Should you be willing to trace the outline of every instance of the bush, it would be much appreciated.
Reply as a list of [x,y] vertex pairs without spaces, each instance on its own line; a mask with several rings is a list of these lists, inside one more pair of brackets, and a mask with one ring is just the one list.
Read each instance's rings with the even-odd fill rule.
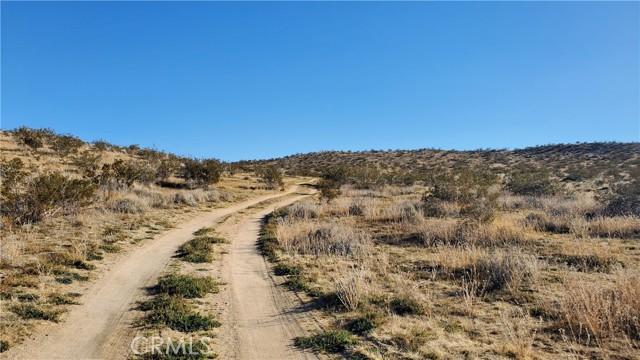
[[79,148],[85,144],[83,141],[76,137],[71,135],[58,135],[53,138],[53,142],[51,145],[52,149],[62,156],[66,156],[72,153],[75,153]]
[[44,217],[53,215],[59,212],[73,212],[79,207],[89,204],[93,197],[96,188],[94,184],[88,180],[70,179],[59,173],[53,173],[35,177],[26,184],[24,191],[20,192],[15,189],[6,194],[2,213],[15,223],[22,224],[41,221]]
[[416,300],[410,297],[406,296],[399,296],[393,298],[390,302],[390,308],[393,313],[400,315],[419,315],[424,314],[424,307]]
[[600,284],[588,281],[573,281],[565,286],[566,292],[560,303],[560,325],[578,339],[588,342],[593,338],[598,342],[604,339],[630,339],[636,342],[640,339],[640,283],[640,277],[637,273],[621,272],[615,275],[613,285],[604,287]]
[[74,165],[78,168],[80,172],[84,177],[93,178],[97,175],[98,170],[101,157],[99,154],[93,154],[89,152],[83,152],[83,153],[74,157],[72,161]]
[[16,137],[19,142],[35,150],[44,146],[44,142],[55,135],[53,131],[49,129],[33,129],[25,127],[21,127],[14,130],[13,133],[14,137]]
[[212,248],[211,245],[216,243],[220,243],[224,242],[224,239],[210,236],[200,236],[188,241],[179,248],[177,255],[187,262],[200,263],[209,262],[213,260]]
[[263,166],[256,169],[256,174],[260,180],[262,182],[270,189],[280,188],[280,189],[284,190],[284,184],[282,175],[281,171],[278,167],[274,166]]
[[108,209],[114,212],[128,214],[133,214],[144,213],[148,208],[148,204],[144,201],[137,197],[131,196],[129,197],[118,198],[107,201],[106,206]]
[[19,316],[24,319],[38,319],[50,321],[55,322],[59,322],[59,316],[62,312],[49,309],[45,309],[38,306],[34,304],[22,304],[11,307],[11,311],[15,313]]
[[559,185],[553,180],[552,180],[548,172],[539,170],[533,171],[520,171],[512,173],[509,178],[507,184],[507,189],[513,193],[519,195],[536,196],[553,195],[559,192]]
[[131,187],[136,182],[148,184],[155,181],[155,170],[145,163],[136,161],[125,161],[121,159],[117,159],[114,163],[103,165],[100,177],[100,183],[103,185],[121,187]]
[[197,186],[206,188],[211,184],[219,182],[221,176],[223,171],[223,166],[218,160],[212,159],[200,160],[192,159],[188,159],[184,161],[181,175],[184,180]]
[[156,287],[155,286],[156,291],[170,295],[178,296],[186,298],[199,298],[203,297],[208,293],[219,291],[217,285],[213,279],[209,277],[195,277],[187,275],[172,274],[160,278]]
[[295,338],[294,343],[297,346],[304,349],[311,349],[322,352],[337,353],[345,351],[347,347],[356,343],[356,340],[352,334],[344,330],[339,330],[335,331],[328,331],[315,335],[307,337],[299,337]]
[[24,169],[24,164],[21,159],[17,158],[13,158],[12,160],[6,161],[2,161],[0,164],[0,177],[2,180],[2,186],[1,193],[4,197],[8,195],[15,191],[25,177],[26,177],[27,173]]
[[640,217],[640,181],[637,180],[632,183],[625,186],[618,187],[612,196],[608,199],[607,204],[602,211],[603,215],[612,217],[615,216],[633,216]]
[[194,312],[192,308],[182,297],[176,296],[171,296],[166,294],[162,294],[157,297],[140,305],[140,309],[149,312],[145,317],[145,321],[151,324],[158,325],[165,325],[174,330],[184,332],[191,332],[210,329],[221,326],[219,322],[209,316],[202,315]]
[[376,313],[371,312],[364,315],[350,320],[346,323],[345,328],[351,332],[357,334],[364,334],[369,332],[381,324],[381,320],[380,316]]

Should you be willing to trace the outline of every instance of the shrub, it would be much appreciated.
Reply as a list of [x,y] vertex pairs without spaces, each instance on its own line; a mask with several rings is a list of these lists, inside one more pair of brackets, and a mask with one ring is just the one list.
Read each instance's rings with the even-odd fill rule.
[[10,347],[9,343],[8,342],[4,340],[0,340],[0,353],[7,351]]
[[567,266],[575,269],[578,271],[586,271],[609,272],[620,262],[614,256],[607,254],[557,254],[553,256],[558,262],[563,263]]
[[348,226],[335,223],[329,223],[321,224],[306,222],[293,222],[288,219],[279,219],[276,229],[276,237],[280,245],[289,253],[320,255],[336,255],[345,256],[362,253],[369,242],[370,238],[366,233]]
[[433,175],[427,179],[426,183],[431,186],[432,189],[430,194],[423,198],[425,201],[429,195],[443,201],[449,201],[465,203],[469,203],[477,199],[488,196],[488,189],[497,182],[497,176],[491,172],[479,169],[461,169],[453,173],[445,173],[438,175]]
[[58,322],[61,312],[54,310],[42,308],[34,304],[23,304],[17,305],[11,308],[11,311],[15,313],[19,316],[24,319],[38,319],[50,321],[54,322]]
[[7,196],[16,190],[16,189],[27,175],[27,173],[24,169],[24,164],[22,160],[18,158],[13,158],[12,160],[6,161],[2,161],[0,164],[0,179],[2,179],[2,186],[1,193],[3,196]]
[[106,207],[110,210],[119,213],[131,214],[144,213],[148,208],[148,204],[140,198],[133,196],[111,199],[106,202]]
[[155,178],[161,181],[165,181],[175,173],[179,168],[179,163],[177,159],[171,158],[161,159],[156,169],[156,173]]
[[48,302],[55,305],[75,305],[79,304],[75,299],[81,295],[77,293],[69,293],[65,294],[53,293],[48,296]]
[[145,316],[145,322],[156,325],[165,325],[174,330],[184,332],[191,332],[203,330],[207,330],[220,326],[219,322],[209,316],[202,315],[194,312],[192,308],[182,297],[176,296],[171,296],[166,294],[162,294],[140,305],[140,309],[149,313]]
[[369,312],[364,315],[350,320],[345,324],[345,328],[351,332],[357,334],[364,334],[369,332],[381,324],[381,317],[377,313]]
[[213,260],[212,248],[212,244],[224,242],[224,239],[208,236],[200,236],[188,241],[179,248],[178,255],[180,257],[187,262],[200,263],[209,262]]
[[270,189],[280,188],[284,190],[284,184],[281,170],[275,166],[264,166],[256,168],[256,174],[260,180],[262,182]]
[[560,326],[568,330],[574,337],[587,343],[593,338],[597,343],[604,339],[623,339],[627,338],[635,341],[640,340],[640,284],[640,277],[637,273],[621,272],[615,275],[613,284],[609,287],[589,281],[570,281],[565,288],[565,293],[560,302]]
[[200,160],[192,159],[188,159],[184,161],[182,169],[182,177],[189,183],[206,188],[211,184],[216,183],[219,181],[223,171],[223,166],[218,160],[212,159]]
[[291,275],[296,276],[300,275],[302,269],[298,266],[287,264],[283,262],[278,262],[274,267],[274,274],[278,276],[284,276]]
[[511,293],[515,293],[523,286],[532,283],[537,275],[538,269],[535,257],[514,253],[507,254],[507,253],[498,252],[480,257],[466,269],[460,269],[457,271],[458,275],[464,281],[476,284],[477,295],[505,290]]
[[87,151],[75,156],[72,161],[73,163],[79,170],[82,175],[89,178],[94,178],[97,174],[101,157],[99,154],[93,154]]
[[217,292],[218,288],[216,283],[211,277],[195,277],[188,275],[171,274],[160,278],[156,287],[155,286],[156,291],[170,295],[175,295],[187,298],[200,298],[211,292]]
[[76,137],[71,135],[59,135],[54,137],[51,145],[52,149],[62,156],[66,156],[72,153],[75,153],[79,148],[85,144],[83,141]]
[[342,304],[347,310],[352,311],[356,310],[361,303],[364,296],[364,275],[362,271],[354,269],[345,276],[336,280],[335,286],[336,288],[336,295]]
[[14,130],[13,133],[14,137],[16,137],[19,142],[35,150],[44,146],[44,141],[54,136],[54,132],[49,129],[33,129],[25,127],[21,127]]
[[155,180],[155,171],[148,164],[137,161],[126,161],[121,159],[117,159],[111,164],[107,164],[103,165],[100,177],[100,183],[104,185],[109,185],[119,187],[131,187],[136,182],[148,184]]
[[297,346],[304,349],[311,349],[322,352],[337,353],[345,351],[347,347],[356,343],[356,340],[352,334],[344,330],[339,330],[335,331],[328,331],[315,335],[307,337],[299,337],[295,338],[294,343]]
[[616,188],[614,194],[607,200],[607,204],[602,211],[604,216],[633,216],[640,217],[640,181],[637,180],[629,184]]
[[408,296],[396,296],[389,302],[390,310],[396,314],[401,315],[419,315],[424,314],[425,308],[418,301]]
[[507,189],[513,193],[518,195],[539,196],[555,194],[559,192],[559,187],[557,183],[551,179],[550,175],[547,171],[537,170],[530,171],[518,171],[511,174],[507,183]]
[[92,199],[96,188],[94,184],[88,180],[70,179],[59,173],[53,173],[35,177],[27,183],[23,192],[13,191],[6,195],[2,213],[12,219],[12,221],[18,224],[37,222],[48,216],[61,212],[71,213],[80,207],[89,204]]

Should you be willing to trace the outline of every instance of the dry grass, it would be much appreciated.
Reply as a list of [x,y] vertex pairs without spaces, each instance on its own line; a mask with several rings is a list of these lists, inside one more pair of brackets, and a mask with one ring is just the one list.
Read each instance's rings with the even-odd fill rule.
[[573,279],[567,283],[566,290],[561,299],[559,307],[560,323],[572,337],[589,345],[604,346],[605,340],[622,339],[633,347],[638,347],[640,338],[640,274],[633,271],[621,271],[613,275],[611,283],[606,285],[580,279]]
[[331,222],[323,223],[315,221],[303,220],[302,221],[289,218],[284,218],[279,221],[276,228],[276,234],[278,241],[288,254],[329,255],[347,256],[350,255],[360,255],[365,252],[370,240],[366,233],[345,225]]
[[[629,358],[637,351],[637,329],[632,326],[638,318],[628,315],[638,311],[630,300],[637,298],[637,278],[629,277],[630,272],[637,273],[640,252],[633,242],[637,217],[604,218],[597,215],[601,205],[590,196],[523,197],[504,194],[499,197],[493,219],[484,222],[468,218],[461,203],[441,200],[434,205],[422,200],[425,189],[417,186],[394,189],[388,186],[359,189],[347,186],[342,188],[342,195],[329,203],[305,201],[278,214],[273,221],[277,269],[295,269],[295,276],[281,270],[280,275],[303,281],[303,288],[311,297],[332,293],[340,306],[324,306],[331,315],[325,324],[330,330],[346,330],[358,335],[356,343],[346,346],[343,352],[378,358],[507,358],[528,359],[599,355]],[[365,243],[365,252],[336,251]],[[621,268],[630,280],[622,282]]]

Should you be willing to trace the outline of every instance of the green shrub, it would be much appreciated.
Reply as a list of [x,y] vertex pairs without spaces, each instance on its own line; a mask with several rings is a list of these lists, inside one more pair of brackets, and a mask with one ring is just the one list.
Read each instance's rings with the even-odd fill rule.
[[14,136],[21,143],[35,150],[44,146],[44,142],[49,139],[56,135],[52,130],[48,129],[33,129],[25,127],[21,127],[16,129],[12,132]]
[[310,349],[322,352],[337,353],[345,351],[347,347],[356,343],[355,337],[347,331],[343,330],[338,330],[336,331],[327,331],[320,334],[314,335],[307,337],[299,337],[295,338],[294,343],[296,346],[304,349]]
[[96,187],[91,181],[78,179],[70,179],[59,173],[53,173],[35,177],[27,183],[23,191],[14,189],[4,196],[5,200],[2,210],[3,215],[9,217],[14,223],[23,224],[41,221],[44,217],[62,212],[68,213],[76,210],[82,206],[88,205],[93,198]]
[[52,149],[62,156],[66,156],[72,153],[76,153],[79,148],[85,144],[83,141],[76,137],[71,135],[58,135],[53,137],[53,141],[51,145]]
[[155,181],[155,170],[147,164],[140,161],[125,161],[121,159],[117,159],[114,163],[103,165],[101,174],[99,179],[101,184],[119,187],[131,187],[136,182],[148,184]]
[[615,216],[635,216],[640,217],[640,181],[637,180],[627,185],[617,187],[612,196],[610,196],[605,207],[602,211],[603,215],[612,217]]
[[2,189],[1,193],[3,197],[9,196],[11,193],[16,191],[16,189],[27,175],[27,171],[24,169],[24,165],[23,161],[19,158],[13,158],[12,160],[0,162],[0,177],[2,180]]
[[81,295],[77,293],[69,293],[65,294],[53,293],[48,296],[48,302],[55,305],[75,305],[79,304],[75,299]]
[[218,160],[212,159],[201,160],[191,159],[186,159],[183,164],[181,175],[184,180],[193,185],[206,188],[211,184],[219,182],[224,169],[222,165]]
[[145,317],[145,321],[150,324],[157,325],[165,325],[174,330],[184,332],[191,332],[203,330],[207,330],[220,326],[219,322],[209,316],[199,314],[194,312],[192,308],[182,297],[165,294],[161,294],[153,299],[142,304],[139,309],[149,312]]
[[187,262],[200,263],[209,262],[213,260],[212,248],[212,244],[224,242],[224,239],[210,236],[199,236],[181,245],[178,251],[178,256]]
[[10,347],[9,343],[8,342],[4,340],[0,340],[0,353],[7,351]]
[[282,262],[278,262],[274,267],[274,274],[278,276],[294,275],[295,276],[300,275],[302,269],[298,266],[287,264]]
[[172,274],[160,278],[156,287],[156,290],[161,293],[180,296],[186,298],[200,298],[211,292],[217,292],[218,288],[216,283],[211,277],[196,277],[188,275]]
[[38,319],[50,321],[54,322],[58,322],[61,312],[55,310],[42,308],[34,304],[29,303],[27,304],[22,304],[11,307],[11,311],[15,313],[19,316],[24,319]]
[[284,188],[284,184],[281,170],[275,166],[263,166],[257,168],[255,172],[259,179],[270,189],[280,188],[282,189]]
[[424,308],[419,302],[414,299],[407,296],[399,296],[393,298],[390,302],[390,308],[393,313],[400,315],[420,315],[424,313]]
[[345,324],[345,328],[351,332],[357,334],[364,334],[369,332],[375,328],[380,325],[381,321],[380,315],[376,313],[371,312],[364,315],[350,320]]
[[93,154],[87,151],[77,155],[73,158],[72,162],[78,169],[83,176],[89,178],[94,178],[97,174],[101,157],[99,154]]
[[512,173],[509,178],[507,184],[507,189],[513,193],[519,195],[535,196],[552,195],[558,193],[560,189],[556,181],[552,180],[548,171],[536,170],[525,171],[517,171]]

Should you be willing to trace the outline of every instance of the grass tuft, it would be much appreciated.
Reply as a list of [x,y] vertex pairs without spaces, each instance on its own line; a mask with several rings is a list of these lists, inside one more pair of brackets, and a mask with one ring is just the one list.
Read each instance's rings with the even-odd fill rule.
[[327,331],[320,334],[304,337],[298,337],[294,340],[295,346],[305,349],[311,349],[316,351],[334,353],[339,353],[345,351],[347,347],[356,343],[355,337],[347,331],[343,330],[339,330],[335,331]]

